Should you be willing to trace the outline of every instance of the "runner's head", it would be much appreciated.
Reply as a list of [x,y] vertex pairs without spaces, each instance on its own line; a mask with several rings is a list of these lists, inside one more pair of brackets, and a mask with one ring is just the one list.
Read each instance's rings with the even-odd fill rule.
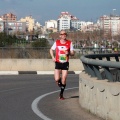
[[60,33],[60,38],[62,39],[66,39],[67,35],[67,34],[65,30],[61,30]]

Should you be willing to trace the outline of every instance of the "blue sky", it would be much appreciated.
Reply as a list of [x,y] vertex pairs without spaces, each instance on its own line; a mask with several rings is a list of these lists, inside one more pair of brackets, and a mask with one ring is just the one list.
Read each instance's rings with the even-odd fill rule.
[[[113,11],[114,11],[115,14],[120,15],[120,0],[0,0],[0,15],[11,12],[17,16],[18,20],[22,17],[32,15],[32,17],[38,21],[43,25],[44,25],[44,22],[52,19],[57,20],[61,12],[66,11],[67,11],[78,18],[83,21],[96,21],[100,16],[105,15],[109,15],[113,13]],[[117,9],[116,10],[112,10],[115,9]]]

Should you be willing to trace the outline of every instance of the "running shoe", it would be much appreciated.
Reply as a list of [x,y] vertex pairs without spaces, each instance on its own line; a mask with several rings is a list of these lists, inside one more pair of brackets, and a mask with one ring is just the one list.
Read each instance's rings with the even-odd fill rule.
[[60,94],[59,98],[60,100],[64,100],[65,98],[64,99],[63,94]]

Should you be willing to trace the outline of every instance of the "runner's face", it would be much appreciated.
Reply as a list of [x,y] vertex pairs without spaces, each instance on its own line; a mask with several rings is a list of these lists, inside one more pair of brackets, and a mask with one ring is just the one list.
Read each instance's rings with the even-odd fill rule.
[[62,39],[66,39],[67,35],[68,34],[64,31],[61,31],[60,34],[60,38]]

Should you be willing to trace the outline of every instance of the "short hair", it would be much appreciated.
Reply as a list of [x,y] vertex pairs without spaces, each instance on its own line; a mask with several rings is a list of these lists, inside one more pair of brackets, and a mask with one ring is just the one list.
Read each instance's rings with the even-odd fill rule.
[[64,31],[66,35],[67,37],[67,33],[66,30],[63,30],[63,29],[59,32]]

